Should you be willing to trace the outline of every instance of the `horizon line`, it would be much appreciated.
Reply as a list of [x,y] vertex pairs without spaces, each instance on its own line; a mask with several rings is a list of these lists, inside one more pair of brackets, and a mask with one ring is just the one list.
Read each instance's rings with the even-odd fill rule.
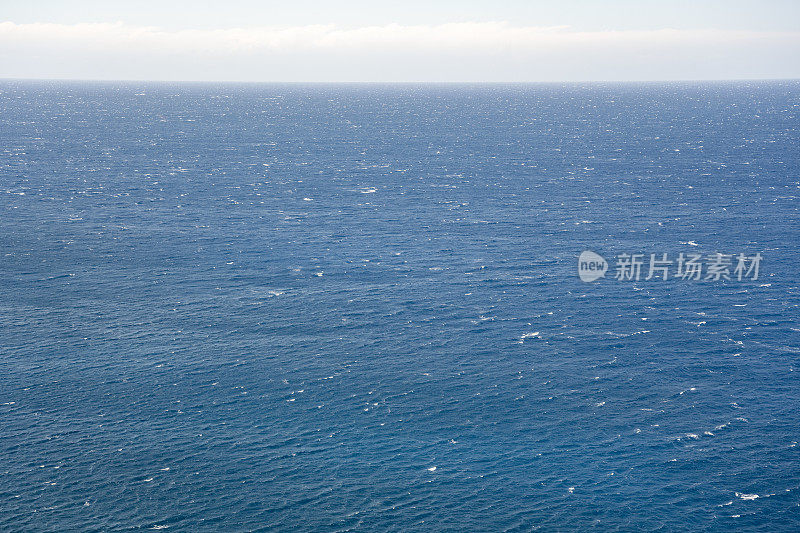
[[24,77],[0,77],[0,82],[16,81],[45,82],[113,83],[206,84],[258,84],[267,85],[274,84],[297,85],[301,84],[310,85],[466,85],[524,85],[547,84],[599,84],[603,83],[612,84],[641,83],[646,84],[665,83],[719,83],[742,82],[777,82],[800,81],[800,77],[774,78],[684,78],[662,79],[596,79],[574,80],[542,80],[520,81],[486,80],[404,80],[400,81],[372,80],[230,80],[186,79],[175,80],[159,79],[111,78]]

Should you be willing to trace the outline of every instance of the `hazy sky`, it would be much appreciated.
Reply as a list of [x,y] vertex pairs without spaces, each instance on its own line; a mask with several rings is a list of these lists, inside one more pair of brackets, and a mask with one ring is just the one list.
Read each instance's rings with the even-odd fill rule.
[[0,1],[0,78],[37,78],[284,81],[539,81],[800,78],[800,0],[667,1],[635,0],[481,1],[362,1],[319,2],[308,0],[210,2],[201,0],[117,2],[111,1]]

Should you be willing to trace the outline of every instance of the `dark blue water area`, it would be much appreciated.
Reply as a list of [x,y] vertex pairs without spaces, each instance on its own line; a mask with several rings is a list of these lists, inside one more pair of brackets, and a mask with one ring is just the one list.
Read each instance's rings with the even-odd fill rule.
[[[481,85],[273,85],[37,82],[5,80],[0,85],[0,527],[9,531],[119,530],[238,531],[729,531],[798,531],[800,520],[800,81],[659,84]],[[763,255],[757,280],[616,280],[613,265],[618,254],[717,254]],[[586,249],[604,256],[611,267],[605,277],[588,284],[578,278],[577,257]]]

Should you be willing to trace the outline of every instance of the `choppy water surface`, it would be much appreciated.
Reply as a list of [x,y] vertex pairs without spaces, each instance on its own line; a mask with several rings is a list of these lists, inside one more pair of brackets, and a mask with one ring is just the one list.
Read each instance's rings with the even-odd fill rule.
[[[471,86],[324,86],[103,84],[3,81],[0,95],[0,528],[8,530],[270,530],[344,531],[709,530],[796,531],[800,526],[800,271],[800,83]],[[762,253],[759,280],[709,282],[600,280],[582,284],[576,273],[577,256],[588,248],[612,260],[618,253]]]

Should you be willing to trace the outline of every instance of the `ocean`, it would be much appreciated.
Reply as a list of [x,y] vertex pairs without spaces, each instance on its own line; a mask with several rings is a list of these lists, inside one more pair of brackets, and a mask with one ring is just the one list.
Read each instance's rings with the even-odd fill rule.
[[[0,82],[0,525],[2,531],[575,531],[796,531],[800,525],[800,81],[492,85],[112,83],[4,80]],[[579,278],[578,257],[587,250],[602,258],[605,274],[590,283]],[[680,273],[693,256],[704,269],[697,278]],[[662,258],[671,265],[666,278],[649,267]],[[641,272],[624,271],[625,257],[641,262]]]

